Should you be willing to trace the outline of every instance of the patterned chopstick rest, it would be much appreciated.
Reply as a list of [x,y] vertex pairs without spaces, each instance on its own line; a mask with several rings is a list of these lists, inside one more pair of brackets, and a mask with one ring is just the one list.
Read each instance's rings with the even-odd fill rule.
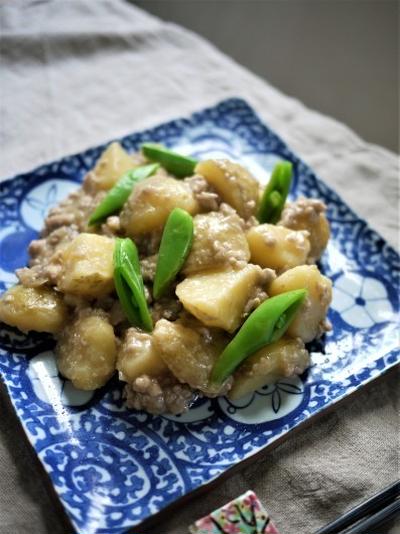
[[189,529],[191,534],[280,534],[271,521],[265,509],[254,492],[248,490],[247,492],[208,515],[200,519],[193,525]]

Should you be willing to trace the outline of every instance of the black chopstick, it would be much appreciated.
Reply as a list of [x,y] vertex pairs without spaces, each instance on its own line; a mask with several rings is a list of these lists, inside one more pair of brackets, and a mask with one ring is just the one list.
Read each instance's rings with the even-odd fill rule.
[[391,503],[400,495],[400,481],[397,481],[364,502],[350,510],[340,517],[319,530],[314,534],[337,534],[341,532],[346,528],[351,526],[358,521],[366,516],[373,514],[383,509],[387,505]]
[[400,500],[396,499],[396,500],[382,509],[378,512],[365,518],[358,522],[355,526],[350,528],[351,529],[346,530],[344,534],[365,534],[368,532],[376,532],[375,530],[371,530],[395,518],[400,515]]

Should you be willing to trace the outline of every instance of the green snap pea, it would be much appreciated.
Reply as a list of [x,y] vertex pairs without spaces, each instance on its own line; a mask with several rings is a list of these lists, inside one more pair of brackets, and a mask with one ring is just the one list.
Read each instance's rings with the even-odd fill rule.
[[169,172],[178,178],[182,178],[193,175],[195,167],[198,162],[196,159],[186,156],[184,156],[168,149],[161,145],[150,143],[144,143],[141,148],[144,156],[151,160],[159,163]]
[[235,336],[226,347],[215,363],[211,373],[211,381],[219,385],[226,380],[245,359],[267,344],[274,342],[281,338],[287,329],[308,292],[304,289],[300,289],[287,292],[268,299],[252,312],[242,326]]
[[184,210],[176,207],[170,214],[165,225],[160,245],[153,290],[154,299],[160,298],[167,290],[184,264],[192,246],[194,228],[192,216]]
[[117,237],[114,252],[114,281],[117,294],[122,307],[130,323],[140,327],[148,331],[152,330],[153,324],[146,300],[143,281],[140,270],[140,266],[137,248],[131,239],[127,238],[123,239]]
[[293,171],[293,167],[291,163],[287,161],[283,161],[276,164],[274,168],[269,182],[265,188],[260,204],[258,215],[258,220],[262,223],[266,223],[275,224],[279,220],[286,201],[287,196],[289,192],[292,180]]
[[89,219],[89,225],[96,225],[102,222],[110,215],[120,210],[128,198],[132,191],[135,184],[147,178],[156,172],[159,167],[159,164],[151,164],[149,165],[141,166],[126,172],[110,190],[105,197],[94,210]]

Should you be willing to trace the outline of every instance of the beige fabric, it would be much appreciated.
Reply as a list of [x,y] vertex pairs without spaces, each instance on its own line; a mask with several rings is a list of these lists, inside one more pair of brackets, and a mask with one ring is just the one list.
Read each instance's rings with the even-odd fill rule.
[[[365,143],[344,125],[307,109],[299,102],[286,96],[236,64],[199,37],[171,24],[163,23],[121,0],[9,1],[0,4],[2,43],[0,94],[0,175],[4,178],[61,156],[202,108],[230,96],[242,96],[253,105],[265,121],[281,135],[297,153],[361,215],[395,245],[397,239],[396,184],[398,161],[395,155],[382,148]],[[398,477],[398,421],[395,408],[397,379],[393,377],[383,381],[288,440],[275,451],[220,486],[176,511],[170,521],[151,531],[155,534],[186,534],[189,522],[250,488],[256,491],[268,508],[283,534],[307,534]],[[0,405],[0,534],[59,534],[68,532],[47,493],[43,480],[22,437],[13,414],[3,398]]]

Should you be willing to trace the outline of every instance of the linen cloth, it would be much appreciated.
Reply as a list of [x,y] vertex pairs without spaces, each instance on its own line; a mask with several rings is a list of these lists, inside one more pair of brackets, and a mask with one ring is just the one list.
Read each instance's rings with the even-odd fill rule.
[[[218,51],[209,43],[185,29],[161,21],[124,0],[14,1],[2,1],[0,8],[1,37],[0,114],[0,177],[5,178],[62,156],[197,110],[231,96],[242,96],[254,107],[268,125],[363,217],[395,246],[397,239],[397,182],[399,163],[394,153],[365,142],[343,124],[305,108],[300,102],[283,94]],[[155,534],[186,534],[190,523],[249,489],[254,489],[267,508],[282,534],[308,534],[398,477],[398,377],[391,375],[302,431],[252,466],[245,469],[204,496],[193,500],[175,512],[169,520],[150,531]],[[32,452],[23,440],[16,418],[2,397],[0,411],[0,534],[71,534],[46,489],[44,480],[32,459]],[[294,76],[302,75],[290,64]]]

